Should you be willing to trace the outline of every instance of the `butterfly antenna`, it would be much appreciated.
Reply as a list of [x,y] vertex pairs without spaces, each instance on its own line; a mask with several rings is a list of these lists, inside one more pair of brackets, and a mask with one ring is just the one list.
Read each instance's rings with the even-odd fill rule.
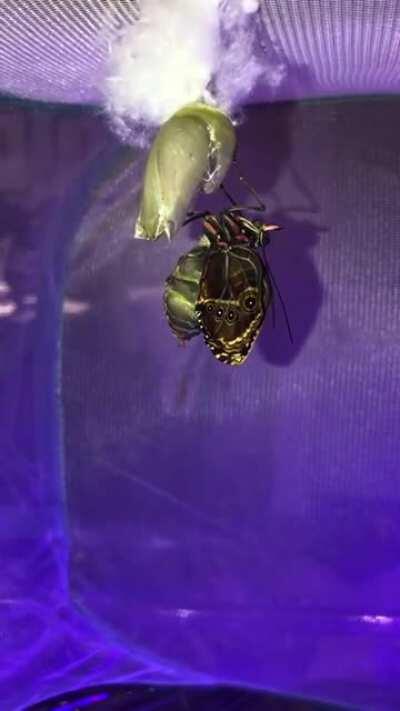
[[293,345],[294,341],[292,331],[286,307],[280,291],[277,283],[274,277],[270,267],[268,263],[266,262],[269,275],[271,279],[272,284],[278,295],[279,300],[281,304],[288,332],[290,341]]
[[233,198],[230,194],[225,187],[223,183],[221,183],[220,188],[223,191],[225,195],[232,205],[236,206],[238,204]]
[[246,186],[250,193],[254,196],[258,203],[259,209],[263,211],[266,211],[266,206],[257,192],[253,186],[245,179],[241,173],[239,166],[236,160],[237,159],[233,159],[232,163],[236,168],[239,172],[239,180]]

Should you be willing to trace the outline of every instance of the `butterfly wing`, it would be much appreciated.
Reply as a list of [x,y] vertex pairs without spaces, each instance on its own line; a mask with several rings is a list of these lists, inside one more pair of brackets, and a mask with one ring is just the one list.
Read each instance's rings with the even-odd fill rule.
[[207,344],[218,360],[233,365],[239,365],[244,362],[259,332],[272,297],[272,287],[264,263],[255,250],[244,246],[237,246],[225,251],[212,250],[205,264],[200,285],[197,307],[200,326]]

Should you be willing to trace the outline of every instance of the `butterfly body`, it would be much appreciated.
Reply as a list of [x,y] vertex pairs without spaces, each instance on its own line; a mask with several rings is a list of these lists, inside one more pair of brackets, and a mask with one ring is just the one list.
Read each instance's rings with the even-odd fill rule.
[[250,220],[235,207],[217,215],[205,214],[203,222],[203,234],[197,247],[181,257],[176,267],[166,282],[165,303],[169,325],[179,339],[186,340],[202,333],[207,346],[219,361],[232,365],[239,365],[244,362],[260,330],[273,295],[271,280],[266,265],[258,252],[268,241],[268,232],[278,227]]

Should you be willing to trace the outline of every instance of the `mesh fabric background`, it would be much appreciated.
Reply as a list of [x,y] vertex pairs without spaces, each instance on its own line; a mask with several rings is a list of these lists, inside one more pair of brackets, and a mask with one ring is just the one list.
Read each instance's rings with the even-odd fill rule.
[[[399,275],[398,270],[399,100],[371,99],[266,106],[250,109],[239,133],[243,170],[267,198],[271,218],[285,226],[267,252],[285,300],[296,340],[291,346],[280,314],[275,330],[269,320],[247,365],[233,371],[214,362],[200,341],[180,351],[167,328],[161,307],[162,283],[180,253],[192,245],[198,226],[179,236],[171,246],[130,241],[143,156],[120,146],[97,112],[3,104],[0,120],[2,158],[0,264],[0,428],[1,460],[0,697],[5,711],[58,692],[88,684],[131,681],[241,683],[356,704],[357,708],[398,708],[400,704],[398,645],[399,548]],[[268,51],[287,62],[286,78],[275,97],[397,88],[397,6],[390,2],[272,2],[262,8]],[[14,3],[0,4],[3,56],[2,89],[49,100],[97,102],[107,42],[99,39],[98,27],[118,28],[115,17],[126,18],[128,3],[98,3],[87,22],[88,3]],[[61,300],[65,262],[68,266],[64,310],[62,417],[60,396]],[[85,30],[75,41],[78,9]]]
[[[254,93],[253,100],[276,100],[333,94],[354,93],[397,92],[400,82],[399,60],[400,12],[397,0],[261,0],[259,18],[259,53],[265,58],[266,76]],[[0,4],[0,90],[27,97],[50,101],[93,103],[101,103],[104,68],[108,56],[109,45],[127,23],[133,22],[137,12],[136,0],[2,0]],[[275,87],[269,87],[270,71],[274,63],[282,67],[282,81]]]

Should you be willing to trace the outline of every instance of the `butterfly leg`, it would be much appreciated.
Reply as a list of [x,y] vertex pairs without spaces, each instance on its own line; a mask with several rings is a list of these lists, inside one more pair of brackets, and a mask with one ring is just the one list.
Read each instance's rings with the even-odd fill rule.
[[191,211],[187,213],[187,217],[183,223],[182,226],[183,227],[195,220],[204,218],[204,217],[210,213],[206,212],[193,212]]

